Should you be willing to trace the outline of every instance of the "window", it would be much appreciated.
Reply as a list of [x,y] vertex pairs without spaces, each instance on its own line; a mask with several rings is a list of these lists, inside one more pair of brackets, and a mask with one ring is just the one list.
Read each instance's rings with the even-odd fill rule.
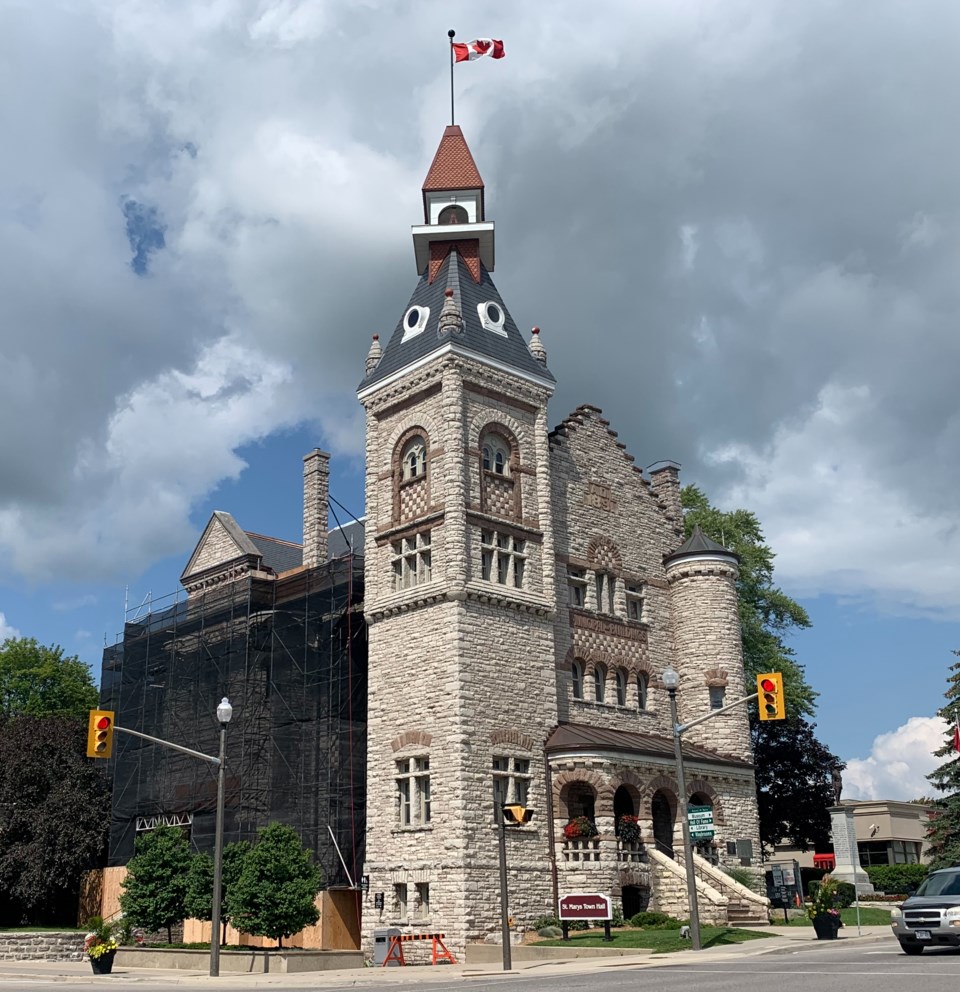
[[423,331],[429,318],[430,310],[428,307],[414,305],[409,308],[405,314],[402,322],[403,330],[403,334],[402,341],[405,341],[417,335]]
[[430,914],[430,902],[429,883],[416,883],[416,906],[417,916],[421,918],[427,918]]
[[429,757],[425,756],[407,759],[397,760],[398,822],[401,827],[426,826],[431,820],[431,811]]
[[709,686],[709,694],[710,710],[716,710],[722,708],[724,704],[725,692],[725,687],[721,686]]
[[627,617],[632,620],[639,621],[643,620],[643,590],[641,585],[635,584],[627,584],[625,588],[626,595]]
[[392,542],[393,558],[394,590],[397,591],[430,582],[432,578],[431,534],[428,530],[423,532]]
[[583,699],[583,665],[578,661],[574,661],[571,666],[572,692],[574,699]]
[[648,702],[648,675],[642,672],[637,674],[638,704],[639,710],[646,710]]
[[408,895],[406,883],[394,883],[394,905],[397,916],[406,918],[408,911]]
[[616,684],[617,704],[620,706],[626,706],[626,677],[623,671],[618,669],[616,672]]
[[505,327],[505,314],[501,305],[493,301],[489,301],[478,304],[477,308],[481,325],[487,330],[502,336],[506,338],[507,334]]
[[596,596],[598,612],[613,614],[614,610],[614,600],[615,576],[610,573],[598,571],[595,575]]
[[505,533],[493,531],[481,531],[481,574],[483,579],[520,589],[523,585],[526,558],[525,551],[525,541]]
[[404,481],[410,480],[422,477],[426,474],[426,444],[422,437],[417,436],[408,441],[403,450],[401,458],[402,468],[402,477]]
[[462,206],[456,205],[452,205],[446,207],[440,211],[437,219],[437,223],[442,225],[447,224],[465,224],[469,222],[469,218],[467,212]]
[[503,440],[493,435],[489,435],[485,438],[482,450],[483,470],[500,475],[509,475],[509,451]]
[[586,572],[582,569],[572,568],[568,568],[567,573],[568,595],[570,606],[580,608],[584,607],[586,599],[586,589],[587,585]]
[[593,674],[594,682],[594,695],[597,702],[604,702],[604,693],[606,672],[603,666],[598,665],[595,669]]
[[519,804],[525,807],[528,803],[530,776],[530,759],[504,756],[493,756],[493,773],[494,801],[499,806],[506,804]]

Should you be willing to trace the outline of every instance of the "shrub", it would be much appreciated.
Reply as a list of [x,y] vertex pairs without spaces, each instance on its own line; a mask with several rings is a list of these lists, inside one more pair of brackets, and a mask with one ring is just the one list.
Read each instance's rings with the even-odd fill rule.
[[575,920],[569,922],[569,930],[582,931],[590,929],[590,922],[586,920]]
[[851,883],[840,881],[836,887],[835,903],[837,907],[842,909],[851,906],[856,900],[857,894],[855,885]]
[[614,906],[612,912],[611,927],[616,928],[624,927],[625,923],[621,906]]
[[753,891],[756,883],[755,875],[743,867],[735,866],[725,866],[721,866],[723,872],[729,876],[732,880]]
[[665,913],[654,911],[646,911],[635,914],[630,920],[631,926],[646,929],[679,929],[683,924],[678,920]]
[[555,938],[562,935],[562,929],[557,926],[547,925],[537,929],[538,936],[545,938]]
[[538,931],[543,928],[548,927],[560,927],[560,922],[557,916],[553,915],[545,915],[535,920],[532,925],[534,929]]
[[916,887],[926,878],[929,869],[927,865],[919,864],[872,865],[865,869],[874,887],[887,893],[896,894],[904,894]]
[[821,884],[820,880],[810,879],[807,884],[807,894],[810,900],[816,900],[819,889]]

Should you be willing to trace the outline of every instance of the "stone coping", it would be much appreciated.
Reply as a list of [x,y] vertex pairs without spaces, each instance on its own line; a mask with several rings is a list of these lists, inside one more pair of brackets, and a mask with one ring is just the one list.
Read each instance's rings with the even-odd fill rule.
[[[511,945],[511,960],[515,962],[557,962],[588,958],[633,957],[649,956],[653,954],[654,948],[563,947],[528,945]],[[465,964],[470,965],[497,963],[502,962],[502,948],[501,944],[476,943],[466,945]]]
[[[364,967],[363,953],[358,950],[331,950],[251,948],[242,950],[220,950],[220,972],[236,974],[288,974]],[[208,968],[210,953],[208,949],[187,949],[144,947],[121,947],[116,954],[115,967],[201,971]]]

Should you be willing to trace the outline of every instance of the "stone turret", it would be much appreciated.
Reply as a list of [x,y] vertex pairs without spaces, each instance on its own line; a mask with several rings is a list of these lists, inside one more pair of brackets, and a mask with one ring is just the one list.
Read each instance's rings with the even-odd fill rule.
[[[678,700],[680,721],[685,722],[746,695],[736,584],[739,560],[736,554],[708,538],[697,525],[689,539],[664,560],[671,596],[675,665],[680,677]],[[717,717],[689,731],[685,739],[742,760],[751,760],[748,713],[746,706]]]

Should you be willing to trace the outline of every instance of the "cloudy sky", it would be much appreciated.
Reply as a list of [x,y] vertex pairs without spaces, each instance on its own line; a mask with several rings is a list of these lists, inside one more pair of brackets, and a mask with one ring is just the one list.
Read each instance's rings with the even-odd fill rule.
[[953,0],[847,2],[635,0],[526,4],[453,0],[0,0],[0,113],[5,139],[0,168],[0,547],[7,565],[0,591],[0,637],[13,631],[62,644],[98,668],[99,648],[121,628],[124,607],[170,591],[211,509],[230,509],[245,528],[298,539],[301,455],[316,444],[334,452],[333,494],[353,513],[362,513],[361,412],[354,395],[371,333],[392,331],[416,280],[408,227],[419,220],[420,186],[449,114],[446,35],[503,37],[508,57],[457,66],[458,116],[487,185],[487,214],[498,223],[497,284],[520,327],[539,325],[559,387],[551,408],[554,422],[582,401],[601,406],[641,466],[669,456],[720,505],[755,510],[777,555],[777,581],[809,608],[815,627],[792,642],[820,696],[819,736],[849,762],[847,796],[910,798],[924,793],[951,647],[960,647],[960,457],[958,304],[960,300],[960,137],[955,126],[960,8]]

